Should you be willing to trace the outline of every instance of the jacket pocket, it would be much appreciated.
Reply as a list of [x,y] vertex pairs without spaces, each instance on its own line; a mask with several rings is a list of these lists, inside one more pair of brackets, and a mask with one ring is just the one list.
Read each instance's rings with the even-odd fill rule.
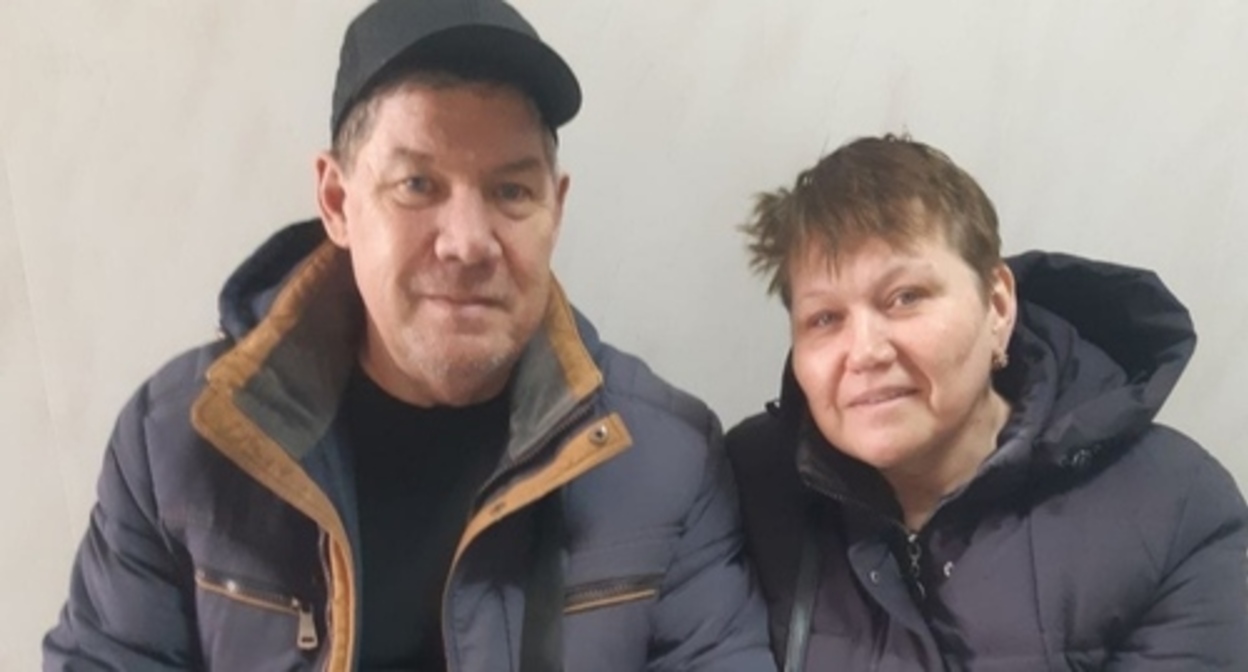
[[296,645],[299,650],[308,651],[316,649],[320,644],[311,604],[295,597],[278,593],[205,568],[195,568],[195,583],[200,589],[255,608],[286,614],[297,619]]
[[646,574],[636,576],[624,577],[593,581],[570,587],[565,590],[564,614],[570,615],[598,609],[657,597],[664,574]]

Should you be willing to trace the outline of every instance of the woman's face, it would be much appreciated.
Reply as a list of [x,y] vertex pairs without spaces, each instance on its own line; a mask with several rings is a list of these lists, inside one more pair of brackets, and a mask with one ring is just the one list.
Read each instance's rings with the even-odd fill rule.
[[999,427],[994,423],[990,379],[993,353],[1005,349],[1013,324],[1015,308],[1013,277],[1003,263],[994,272],[986,293],[976,273],[937,233],[916,241],[909,250],[895,249],[881,239],[870,239],[843,254],[836,265],[819,244],[808,244],[790,267],[793,367],[818,428],[831,445],[885,473],[913,478],[947,471],[969,450],[983,454],[982,442],[994,442]]

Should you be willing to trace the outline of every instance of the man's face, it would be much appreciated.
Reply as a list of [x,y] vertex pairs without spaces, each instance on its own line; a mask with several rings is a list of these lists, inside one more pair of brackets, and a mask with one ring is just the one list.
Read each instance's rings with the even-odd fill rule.
[[327,153],[318,160],[320,206],[328,234],[337,245],[350,251],[354,275],[367,312],[367,329],[360,360],[365,369],[385,390],[417,405],[463,405],[488,399],[501,391],[518,356],[542,322],[552,281],[549,263],[559,228],[568,182],[566,176],[556,177],[544,145],[546,131],[530,101],[510,87],[468,83],[450,87],[407,86],[396,89],[377,101],[371,133],[357,143],[353,165],[340,165]]

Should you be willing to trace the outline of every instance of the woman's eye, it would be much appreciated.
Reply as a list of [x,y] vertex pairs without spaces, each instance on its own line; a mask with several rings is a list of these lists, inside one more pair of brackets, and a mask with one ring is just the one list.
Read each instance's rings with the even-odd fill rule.
[[838,316],[832,312],[824,311],[813,314],[807,321],[808,326],[815,329],[821,329],[831,327],[838,323]]
[[902,307],[910,306],[920,301],[923,297],[922,293],[916,289],[903,289],[894,294],[891,303],[893,306]]

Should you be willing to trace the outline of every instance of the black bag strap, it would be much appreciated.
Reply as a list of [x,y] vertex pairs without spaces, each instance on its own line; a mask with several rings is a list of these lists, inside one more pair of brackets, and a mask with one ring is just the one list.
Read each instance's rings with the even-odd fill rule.
[[789,621],[785,657],[784,672],[802,672],[805,667],[805,660],[811,628],[811,622],[818,586],[821,561],[818,540],[819,521],[817,504],[812,504],[806,512],[806,522],[792,609]]
[[564,571],[562,561],[564,538],[564,522],[561,503],[561,489],[548,494],[537,504],[533,529],[532,563],[525,589],[525,608],[520,651],[520,672],[561,672],[563,668],[563,648],[562,625],[564,602]]

